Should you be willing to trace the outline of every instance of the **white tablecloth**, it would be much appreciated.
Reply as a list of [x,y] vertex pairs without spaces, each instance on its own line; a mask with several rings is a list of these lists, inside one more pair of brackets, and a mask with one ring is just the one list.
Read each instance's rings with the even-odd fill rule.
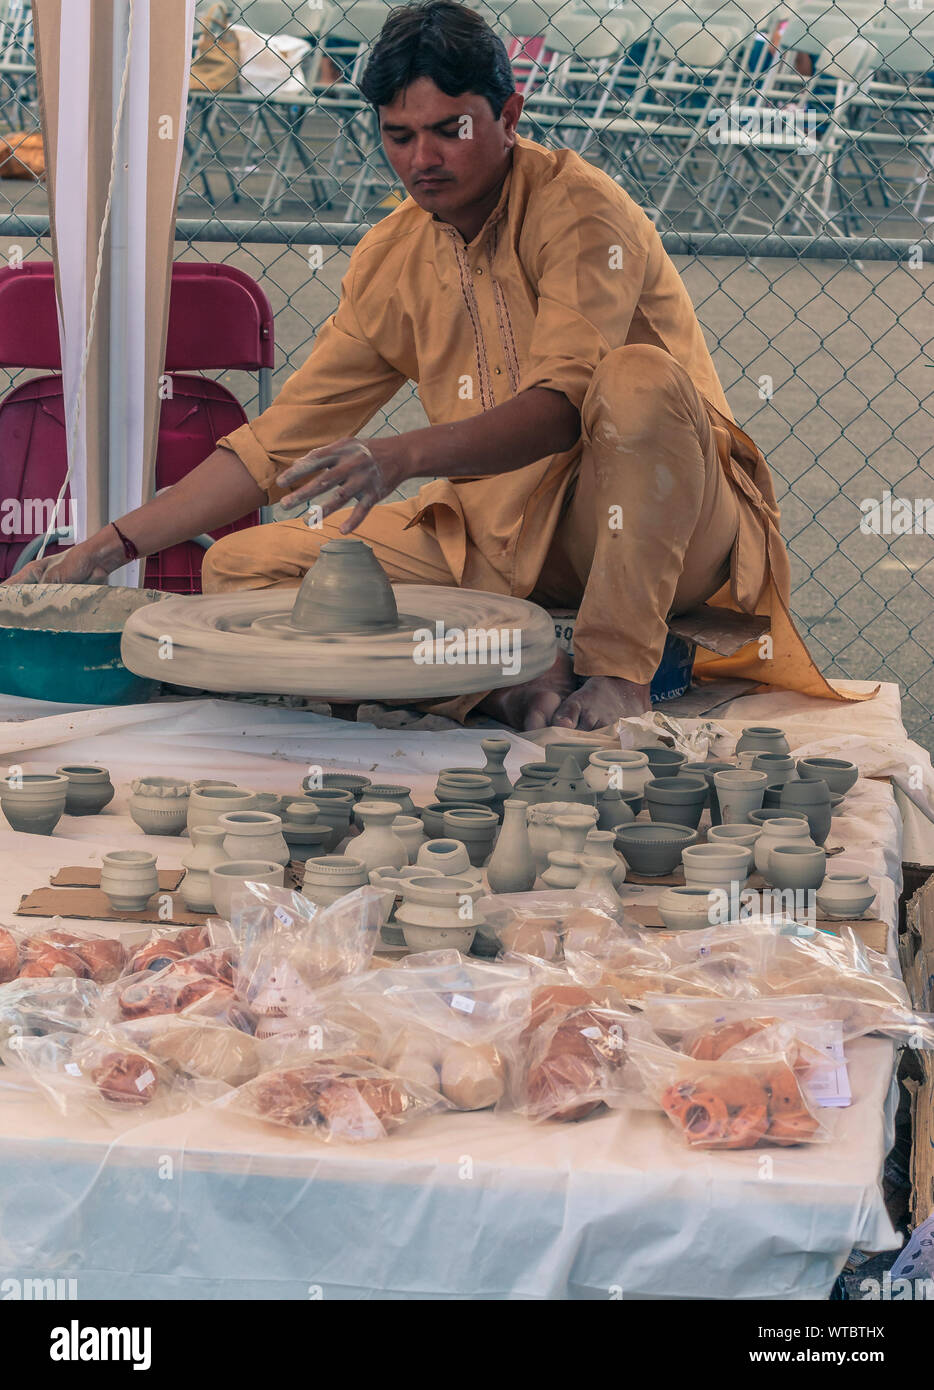
[[[894,1047],[883,1039],[862,1039],[850,1049],[854,1106],[833,1114],[834,1142],[795,1150],[706,1154],[687,1151],[663,1115],[637,1112],[604,1114],[576,1125],[540,1125],[486,1113],[432,1117],[374,1146],[329,1147],[225,1113],[201,1110],[137,1126],[119,1135],[101,1125],[62,1118],[11,1071],[0,1072],[0,1277],[77,1278],[79,1297],[187,1298],[432,1297],[473,1298],[825,1298],[852,1245],[881,1250],[898,1245],[881,1200],[880,1171],[892,1137]],[[384,731],[251,704],[204,700],[91,711],[0,699],[0,761],[36,771],[85,760],[110,766],[119,795],[101,817],[62,820],[51,838],[1,832],[0,921],[9,922],[21,895],[63,864],[97,863],[109,847],[155,849],[162,868],[180,863],[188,841],[143,837],[124,812],[130,776],[177,771],[187,778],[222,776],[263,791],[296,789],[309,764],[365,771],[413,785],[417,800],[428,800],[439,768],[482,762],[476,729],[437,733]],[[874,772],[880,747],[895,757],[907,746],[894,686],[886,686],[869,704],[842,706],[790,696],[757,696],[733,703],[726,728],[778,719],[809,753],[850,739],[848,755]],[[861,781],[831,831],[872,873],[880,894],[878,912],[894,926],[900,878],[900,822],[888,782]],[[515,735],[508,770],[541,755],[538,746]]]

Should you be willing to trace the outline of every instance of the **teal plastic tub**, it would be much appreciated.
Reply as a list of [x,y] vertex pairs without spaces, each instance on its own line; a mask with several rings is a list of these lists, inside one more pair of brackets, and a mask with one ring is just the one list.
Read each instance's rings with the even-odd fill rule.
[[123,626],[130,614],[138,608],[166,597],[162,592],[97,585],[0,585],[0,693],[61,703],[87,705],[113,705],[146,701],[158,688],[158,682],[135,675],[121,662],[120,649]]

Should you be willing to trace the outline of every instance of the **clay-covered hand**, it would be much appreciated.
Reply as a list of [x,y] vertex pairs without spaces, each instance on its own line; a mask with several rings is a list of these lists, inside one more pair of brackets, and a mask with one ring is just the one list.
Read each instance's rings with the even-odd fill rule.
[[313,501],[324,494],[330,494],[320,508],[322,518],[346,506],[352,498],[358,503],[340,529],[343,534],[350,533],[359,526],[373,506],[386,498],[412,474],[407,465],[405,444],[399,439],[371,439],[343,438],[310,452],[290,466],[280,477],[279,484],[295,488],[281,500],[288,506]]
[[101,564],[97,552],[86,544],[80,544],[56,554],[47,554],[30,562],[4,582],[11,585],[48,583],[77,584],[106,583],[108,572]]

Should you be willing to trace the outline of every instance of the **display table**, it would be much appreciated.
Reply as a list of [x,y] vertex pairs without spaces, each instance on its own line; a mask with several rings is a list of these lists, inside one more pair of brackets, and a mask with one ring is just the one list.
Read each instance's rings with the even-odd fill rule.
[[[219,1110],[202,1109],[116,1131],[94,1121],[63,1118],[12,1070],[0,1070],[0,1277],[75,1278],[79,1297],[152,1298],[824,1298],[851,1247],[892,1248],[900,1244],[885,1213],[880,1182],[894,1117],[893,1044],[871,1037],[848,1048],[854,1105],[834,1113],[831,1144],[756,1152],[702,1153],[687,1150],[663,1114],[643,1112],[604,1113],[575,1125],[535,1125],[517,1117],[454,1113],[428,1118],[373,1146],[329,1146]],[[288,790],[316,763],[410,783],[425,802],[441,766],[480,764],[479,731],[391,732],[258,705],[202,700],[86,712],[0,701],[0,760],[35,771],[88,760],[110,767],[118,796],[101,817],[63,819],[51,839],[0,832],[6,872],[0,890],[0,921],[10,922],[19,897],[64,864],[97,864],[106,849],[131,846],[158,852],[160,868],[179,864],[188,841],[143,836],[124,813],[130,776],[182,770],[187,778],[222,776],[259,790]],[[737,734],[744,723],[782,722],[797,753],[840,748],[869,774],[906,744],[895,687],[885,686],[871,703],[842,706],[788,695],[746,697],[730,706],[724,726]],[[869,870],[879,894],[875,910],[894,930],[900,881],[900,823],[888,781],[859,782],[830,834]],[[515,735],[510,773],[540,753],[538,745]]]

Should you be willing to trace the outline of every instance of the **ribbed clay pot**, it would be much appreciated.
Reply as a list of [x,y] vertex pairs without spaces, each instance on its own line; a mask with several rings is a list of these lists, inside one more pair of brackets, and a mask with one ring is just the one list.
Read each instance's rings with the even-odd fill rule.
[[692,830],[697,830],[707,798],[707,785],[704,777],[685,774],[653,778],[646,781],[644,795],[651,820],[680,824]]
[[[354,774],[335,772],[323,772],[321,779],[321,788],[351,791],[356,801],[369,794],[368,790],[373,780],[361,774]],[[314,787],[305,785],[312,780],[306,777],[302,782],[303,789],[314,795]]]
[[697,842],[697,833],[679,824],[654,822],[621,826],[616,833],[616,848],[622,855],[630,869],[641,876],[656,877],[672,873],[681,861],[683,849]]
[[346,855],[329,855],[307,859],[302,890],[303,896],[319,907],[327,907],[346,894],[366,885],[368,878],[367,868],[362,862]]
[[34,834],[51,835],[65,809],[69,779],[59,774],[32,773],[0,780],[0,807],[13,830]]
[[180,835],[186,828],[191,790],[189,783],[167,776],[147,776],[132,781],[128,809],[133,820],[146,835]]
[[406,816],[414,816],[418,814],[412,799],[410,788],[401,784],[374,784],[367,789],[366,801],[375,801],[396,802],[400,807],[400,814]]
[[65,765],[56,769],[57,775],[65,776],[68,783],[66,794],[65,814],[80,816],[98,814],[108,805],[115,795],[109,772],[105,767],[93,765]]

